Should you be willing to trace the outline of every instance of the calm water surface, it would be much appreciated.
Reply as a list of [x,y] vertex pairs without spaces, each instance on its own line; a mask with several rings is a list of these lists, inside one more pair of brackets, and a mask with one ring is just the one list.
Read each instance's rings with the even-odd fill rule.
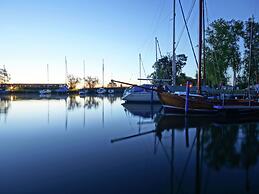
[[120,97],[112,96],[87,96],[83,98],[76,96],[64,96],[40,97],[36,96],[0,96],[0,193],[101,193],[123,194],[132,193],[164,194],[171,193],[259,193],[258,179],[259,175],[258,155],[259,153],[258,126],[257,122],[224,124],[201,118],[189,120],[179,117],[162,117],[154,113],[159,110],[159,106],[124,104]]

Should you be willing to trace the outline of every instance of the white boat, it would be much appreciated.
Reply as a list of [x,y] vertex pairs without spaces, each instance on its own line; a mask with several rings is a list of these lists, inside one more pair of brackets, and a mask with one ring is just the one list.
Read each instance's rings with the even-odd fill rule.
[[84,88],[83,88],[79,90],[79,94],[80,96],[85,95],[88,93],[88,90]]
[[104,60],[103,58],[102,69],[102,87],[97,89],[96,92],[99,94],[105,94],[106,93],[106,89],[104,87]]
[[105,94],[106,93],[106,89],[104,88],[99,88],[95,91],[99,94]]
[[110,94],[114,94],[114,89],[108,89],[108,93]]
[[88,92],[88,91],[85,87],[86,83],[85,82],[85,60],[83,60],[83,71],[84,75],[83,73],[83,78],[84,84],[83,82],[84,86],[83,88],[79,90],[79,95],[81,96],[85,96]]
[[144,88],[152,88],[154,86],[150,84],[144,84],[140,86],[143,86],[141,87],[135,86],[125,89],[125,90],[123,94],[122,100],[129,102],[159,102],[159,100],[158,96],[156,92],[151,90],[145,89]]
[[49,66],[47,63],[47,89],[45,89],[39,90],[39,94],[42,95],[44,95],[51,94],[51,90],[49,88],[48,90],[49,78]]
[[60,86],[57,90],[56,88],[55,92],[60,93],[67,93],[69,90],[67,86],[66,85],[64,86]]
[[38,92],[42,95],[47,94],[51,94],[51,90],[47,89],[43,89]]

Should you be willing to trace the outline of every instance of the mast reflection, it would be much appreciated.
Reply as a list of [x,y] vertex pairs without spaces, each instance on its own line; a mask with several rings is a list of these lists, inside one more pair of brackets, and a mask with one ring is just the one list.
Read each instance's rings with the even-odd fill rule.
[[[254,193],[257,188],[251,172],[253,168],[258,167],[259,143],[258,139],[259,123],[257,119],[253,120],[247,120],[241,119],[239,123],[232,121],[226,122],[221,119],[208,117],[209,118],[199,117],[172,116],[157,115],[154,121],[155,125],[155,129],[136,134],[114,139],[111,142],[113,143],[153,133],[158,140],[160,145],[170,164],[170,193],[206,193],[216,187],[220,194],[225,191],[224,185],[217,185],[217,181],[213,183],[214,187],[208,184],[208,172],[215,174],[224,176],[225,170],[236,172],[244,171],[243,175],[244,185],[235,185],[234,179],[242,178],[242,174],[238,177],[230,177],[234,175],[228,175],[232,182],[230,188],[233,189],[238,186],[245,192],[250,193]],[[165,142],[168,141],[167,134],[171,132],[171,142],[170,151],[166,150]],[[185,146],[185,154],[180,152]],[[155,140],[155,149],[154,153],[156,154],[157,150]],[[184,134],[184,138],[179,139],[182,135],[175,134]],[[182,160],[184,155],[186,158]],[[178,156],[180,153],[181,157]]]

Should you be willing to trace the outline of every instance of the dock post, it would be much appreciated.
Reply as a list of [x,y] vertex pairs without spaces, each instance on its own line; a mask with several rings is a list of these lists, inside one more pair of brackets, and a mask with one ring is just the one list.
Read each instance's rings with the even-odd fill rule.
[[151,102],[153,105],[153,94],[154,90],[153,92],[153,86],[151,86]]
[[189,85],[190,85],[189,81],[187,81],[186,86],[186,92],[185,107],[185,115],[187,115],[189,107],[189,94],[190,90]]

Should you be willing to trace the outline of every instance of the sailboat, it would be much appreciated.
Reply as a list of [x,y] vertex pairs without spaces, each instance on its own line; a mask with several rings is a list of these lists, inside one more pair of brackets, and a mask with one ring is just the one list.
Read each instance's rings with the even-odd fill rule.
[[67,59],[65,55],[65,84],[59,86],[59,88],[55,90],[55,92],[60,94],[64,94],[69,92],[69,89],[67,85],[67,79],[68,75],[67,70]]
[[97,89],[96,92],[99,94],[105,94],[106,93],[106,89],[104,87],[104,60],[103,58],[102,69],[102,87]]
[[84,74],[83,78],[84,82],[84,87],[83,88],[79,90],[79,95],[82,96],[87,94],[88,92],[88,91],[85,87],[85,59],[83,62],[83,70]]
[[[246,100],[226,100],[208,99],[201,95],[201,74],[202,52],[202,40],[203,34],[202,36],[203,13],[203,7],[204,1],[200,0],[199,13],[199,52],[198,75],[198,80],[197,85],[198,91],[198,95],[189,95],[189,92],[187,92],[183,95],[178,95],[168,92],[163,91],[162,87],[159,88],[158,96],[162,105],[163,103],[164,112],[177,113],[195,113],[193,114],[202,113],[206,114],[211,113],[220,113],[224,112],[230,115],[234,113],[238,115],[257,114],[259,113],[259,103],[255,101],[250,99]],[[175,56],[175,46],[173,46],[173,52],[173,56]],[[189,83],[187,83],[186,91],[189,91]],[[175,65],[175,57],[173,57],[173,62]],[[176,77],[172,76],[174,81]],[[175,34],[175,32],[172,33]]]
[[45,89],[43,89],[39,91],[40,95],[46,95],[51,94],[51,90],[49,88],[48,90],[49,78],[49,66],[47,63],[47,88]]
[[[123,94],[122,99],[123,100],[127,102],[134,103],[138,102],[139,103],[159,103],[159,99],[157,93],[157,92],[149,89],[155,88],[155,86],[151,84],[141,84],[141,74],[142,58],[140,53],[139,55],[139,75],[140,79],[139,80],[139,85],[141,86],[133,86],[125,89]],[[148,80],[150,79],[146,79],[144,80]]]

